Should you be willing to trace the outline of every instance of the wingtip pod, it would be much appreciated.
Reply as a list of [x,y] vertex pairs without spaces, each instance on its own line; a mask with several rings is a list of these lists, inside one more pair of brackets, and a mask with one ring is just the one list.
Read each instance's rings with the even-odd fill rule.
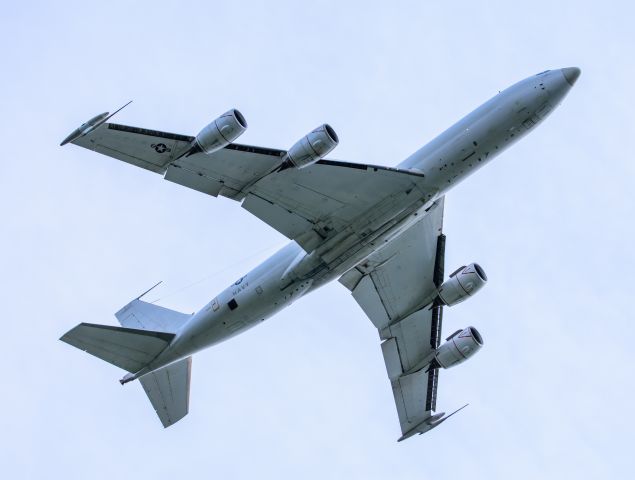
[[110,112],[104,112],[92,118],[83,124],[68,135],[60,144],[61,147],[85,135],[96,128],[108,118]]
[[68,135],[60,144],[61,147],[89,133],[98,127],[116,114],[131,103],[133,102],[131,100],[111,114],[107,112],[102,113],[92,118],[83,124]]
[[461,407],[448,415],[446,415],[444,411],[437,414],[432,415],[408,431],[403,434],[397,441],[400,442],[407,439],[416,434],[420,435],[429,431],[435,428],[444,422],[452,416],[469,405],[470,404],[466,404]]

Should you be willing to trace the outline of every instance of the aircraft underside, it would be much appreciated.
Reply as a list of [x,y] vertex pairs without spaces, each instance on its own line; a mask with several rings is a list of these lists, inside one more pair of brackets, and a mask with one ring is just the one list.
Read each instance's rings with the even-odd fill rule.
[[378,331],[387,372],[392,387],[402,434],[400,440],[432,430],[454,414],[435,413],[440,370],[465,362],[481,349],[484,340],[472,325],[454,332],[442,342],[443,307],[453,306],[475,295],[488,281],[483,268],[472,262],[445,275],[444,199],[448,191],[541,123],[565,97],[581,73],[578,68],[565,68],[536,74],[504,90],[423,147],[394,168],[324,159],[340,143],[336,133],[328,124],[320,125],[286,151],[233,143],[248,127],[242,114],[233,108],[209,124],[196,137],[109,123],[109,113],[100,114],[73,131],[61,144],[72,143],[161,175],[167,180],[214,197],[221,195],[239,202],[242,207],[290,239],[291,243],[225,289],[195,314],[188,315],[145,302],[138,296],[115,314],[120,327],[81,323],[60,339],[129,372],[120,381],[122,385],[138,378],[165,428],[188,414],[192,354],[251,328],[308,293],[335,279],[347,288]]

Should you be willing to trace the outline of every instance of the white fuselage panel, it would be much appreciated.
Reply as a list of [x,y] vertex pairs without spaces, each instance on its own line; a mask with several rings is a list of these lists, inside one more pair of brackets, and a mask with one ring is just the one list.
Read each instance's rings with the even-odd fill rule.
[[376,251],[426,213],[426,209],[451,188],[515,142],[545,118],[559,103],[571,87],[559,69],[529,77],[500,93],[455,124],[398,165],[402,169],[410,169],[424,174],[426,190],[417,206],[403,209],[403,205],[395,204],[394,215],[383,218],[377,225],[376,235],[369,235],[374,240],[363,243],[350,236],[330,247],[323,255],[328,258],[327,268],[311,270],[313,258],[293,241],[260,265],[227,288],[195,314],[179,331],[174,341],[149,367],[155,369],[185,357],[197,351],[225,340],[256,325],[308,292],[338,277]]

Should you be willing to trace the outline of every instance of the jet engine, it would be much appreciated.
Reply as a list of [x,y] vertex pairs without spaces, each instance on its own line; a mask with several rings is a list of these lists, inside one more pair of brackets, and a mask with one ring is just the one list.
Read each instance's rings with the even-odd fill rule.
[[471,263],[470,265],[461,267],[451,274],[449,279],[440,286],[438,290],[438,295],[444,305],[452,306],[463,301],[473,295],[483,287],[487,281],[487,277],[483,269],[477,263]]
[[232,109],[219,117],[201,130],[195,139],[195,144],[191,153],[198,152],[203,152],[209,154],[213,153],[226,146],[240,136],[247,128],[247,122],[241,113],[236,109]]
[[337,146],[339,142],[338,136],[330,125],[323,124],[311,132],[292,146],[287,153],[287,158],[296,168],[303,168],[312,164],[323,158]]
[[480,334],[475,328],[471,326],[457,332],[448,338],[446,342],[437,349],[433,363],[446,369],[450,368],[463,362],[480,350],[483,344],[483,340]]

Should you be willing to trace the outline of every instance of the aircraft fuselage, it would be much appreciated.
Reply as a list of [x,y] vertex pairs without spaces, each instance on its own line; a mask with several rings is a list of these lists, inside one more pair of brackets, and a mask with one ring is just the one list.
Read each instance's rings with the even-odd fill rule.
[[411,195],[386,199],[378,198],[378,203],[368,210],[374,214],[371,231],[368,230],[367,214],[364,235],[360,236],[355,221],[347,230],[326,241],[307,254],[295,241],[289,244],[220,293],[184,324],[171,344],[143,371],[138,373],[135,378],[225,340],[258,324],[307,293],[338,277],[376,251],[425,214],[428,209],[451,188],[517,141],[548,116],[568,92],[580,73],[575,69],[562,69],[544,72],[521,81],[501,92],[472,112],[399,164],[398,168],[424,175],[425,192],[415,198]]

